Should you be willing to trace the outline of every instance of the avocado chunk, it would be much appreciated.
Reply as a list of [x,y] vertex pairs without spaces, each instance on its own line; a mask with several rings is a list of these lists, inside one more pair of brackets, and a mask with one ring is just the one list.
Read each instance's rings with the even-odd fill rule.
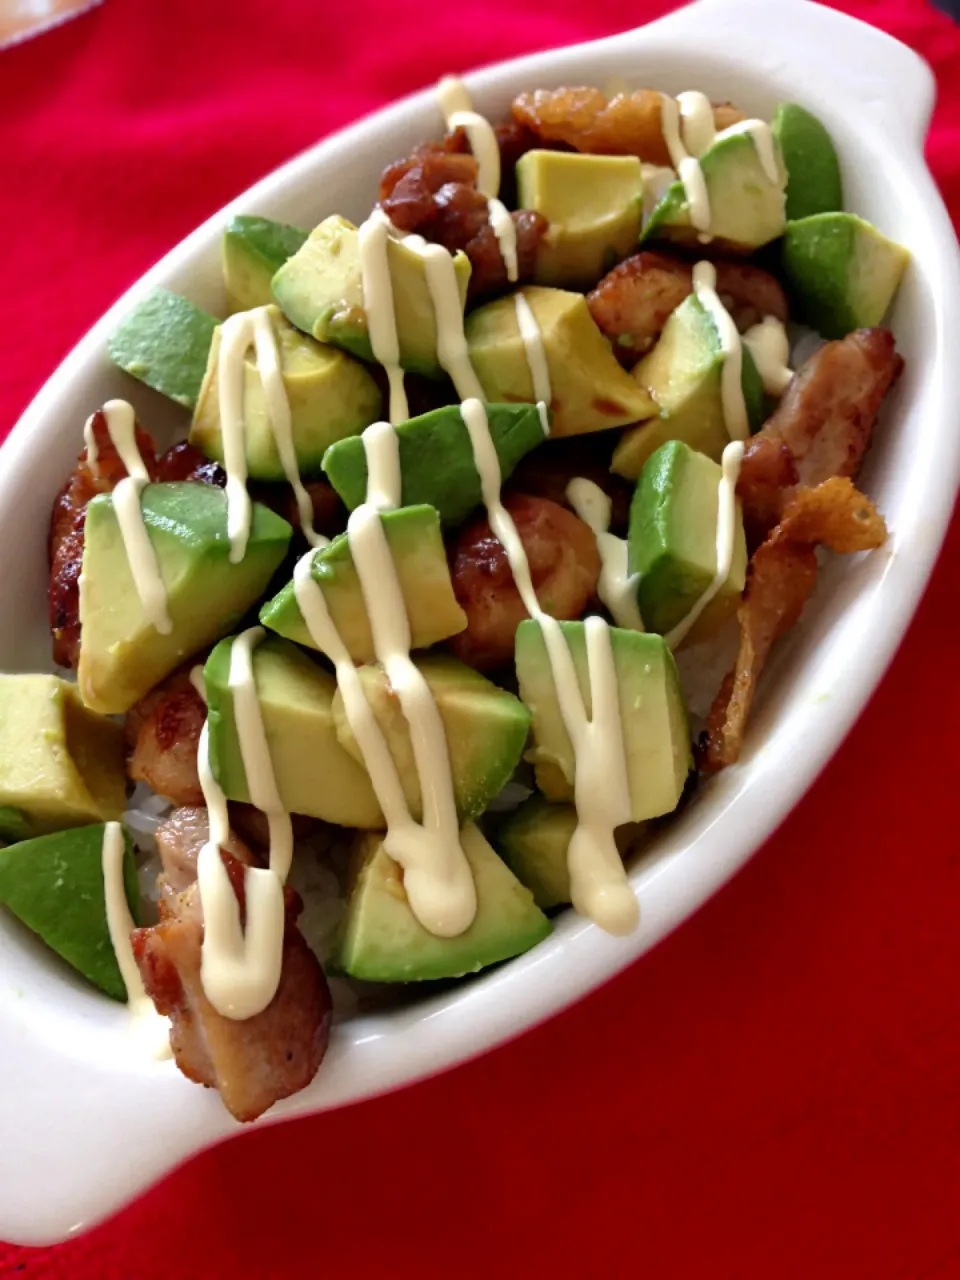
[[519,208],[537,210],[550,224],[538,247],[535,277],[537,284],[578,289],[590,288],[620,260],[636,249],[641,225],[644,186],[641,163],[637,156],[593,155],[582,153],[535,149],[525,153],[515,165]]
[[[766,173],[752,135],[735,125],[719,134],[699,159],[710,207],[710,240],[712,248],[718,251],[748,253],[781,236],[785,225],[785,201],[786,173],[778,150],[774,144],[778,175],[774,183]],[[670,186],[654,210],[641,235],[641,243],[662,238],[693,247],[700,243],[699,235],[692,225],[684,184],[678,180]]]
[[[540,330],[549,373],[551,391],[552,437],[570,436],[626,425],[654,415],[657,408],[651,398],[617,363],[610,346],[594,322],[583,294],[529,285],[518,291],[526,300]],[[468,316],[465,327],[470,357],[487,399],[492,402],[535,402],[534,384],[527,352],[520,330],[514,294],[480,306]]]
[[[630,479],[638,477],[647,459],[667,440],[683,439],[691,448],[718,462],[729,439],[724,416],[722,389],[722,371],[726,358],[714,318],[696,295],[691,293],[669,318],[655,347],[633,368],[632,377],[647,390],[659,406],[659,417],[624,434],[614,451],[611,470]],[[748,348],[743,344],[741,381],[751,432],[760,428],[766,414],[763,384]]]
[[[301,248],[279,270],[272,280],[273,296],[289,320],[297,327],[322,342],[337,346],[367,361],[374,360],[363,302],[357,227],[336,214],[315,227]],[[443,376],[437,352],[437,329],[434,309],[427,283],[424,259],[401,240],[391,237],[387,241],[387,254],[402,368],[431,377]],[[471,269],[468,257],[458,250],[453,259],[463,305]]]
[[[0,901],[23,923],[90,982],[116,1001],[126,1001],[127,993],[109,933],[102,865],[102,850],[105,828],[101,823],[45,835],[0,849]],[[135,922],[139,917],[139,898],[136,867],[130,837],[124,828],[123,875],[127,901]]]
[[4,843],[12,843],[30,838],[32,833],[29,821],[21,810],[8,806],[0,806],[0,840]]
[[93,822],[119,819],[126,806],[126,779],[122,727],[83,706],[77,686],[52,675],[28,674],[0,674],[0,805],[11,814],[4,827],[5,838],[36,835]]
[[[480,477],[476,469],[471,441],[458,406],[444,406],[397,425],[403,505],[427,503],[436,508],[445,526],[460,524],[482,500]],[[490,432],[499,460],[502,480],[506,481],[522,458],[545,439],[537,409],[531,404],[488,404],[486,408]],[[363,441],[352,437],[333,445],[324,457],[323,469],[345,504],[351,511],[365,501],[368,470]]]
[[469,823],[461,832],[462,847],[473,872],[477,895],[477,911],[471,926],[458,937],[438,937],[428,932],[414,916],[405,894],[402,868],[384,851],[381,835],[371,833],[358,836],[352,859],[352,886],[333,965],[341,972],[359,979],[383,982],[403,982],[460,977],[527,951],[550,934],[553,926],[535,904],[532,896],[500,859],[476,827]]
[[[638,603],[647,630],[665,634],[685,619],[712,582],[717,570],[717,533],[719,490],[722,475],[721,466],[678,439],[663,444],[646,462],[631,503],[628,543],[628,572],[639,575]],[[736,610],[745,582],[747,555],[741,508],[738,500],[733,562],[726,581],[685,636],[685,643],[693,643],[711,636]]]
[[[339,743],[332,707],[336,686],[335,678],[292,644],[270,636],[253,650],[253,670],[263,724],[279,794],[287,810],[347,827],[383,828],[383,816],[366,771]],[[249,803],[251,795],[238,740],[233,695],[229,682],[233,637],[221,641],[213,650],[204,668],[208,713],[208,730],[211,770],[228,799]]]
[[112,360],[127,373],[191,411],[197,404],[217,319],[185,298],[159,288],[151,292],[122,319],[108,340],[108,352]]
[[172,631],[165,635],[157,631],[145,615],[137,594],[111,494],[97,495],[87,507],[80,593],[81,640],[78,677],[80,691],[86,706],[106,714],[122,714],[186,659],[232,630],[262,594],[285,555],[292,533],[291,526],[264,506],[253,504],[250,538],[243,561],[230,563],[226,495],[217,487],[185,482],[147,485],[140,496],[143,518],[165,588]]
[[[319,476],[325,449],[343,437],[356,435],[381,415],[382,395],[371,373],[362,364],[340,350],[319,344],[293,327],[275,305],[269,305],[266,310],[276,338],[285,393],[290,410],[291,432],[299,471],[304,478]],[[245,450],[249,476],[256,480],[281,481],[285,479],[262,379],[253,346],[245,354],[243,412]],[[205,375],[196,406],[189,439],[201,452],[223,464],[224,459],[218,379],[221,327],[214,332]]]
[[[380,518],[399,579],[411,632],[412,649],[424,649],[465,629],[468,621],[454,594],[437,512],[432,506],[418,505],[382,513]],[[322,588],[331,618],[352,659],[358,664],[376,661],[373,640],[359,578],[354,563],[347,533],[337,536],[329,545],[316,551],[311,564],[311,576]],[[292,581],[261,609],[260,621],[271,630],[299,644],[316,649],[298,604]]]
[[851,213],[835,212],[816,215],[788,224],[782,247],[782,267],[801,319],[816,328],[824,338],[837,339],[860,327],[878,326],[889,308],[909,260],[909,251],[880,234],[869,222]]
[[[575,805],[549,802],[541,795],[533,794],[495,826],[492,838],[497,851],[520,881],[531,891],[538,906],[543,910],[571,903],[571,892],[567,856],[569,844],[578,822]],[[632,856],[643,844],[647,823],[628,823],[616,829],[615,838],[622,857]]]
[[797,220],[821,213],[843,210],[843,189],[839,163],[830,134],[818,118],[797,103],[784,103],[777,106],[772,125],[772,132],[779,145],[787,175],[785,212],[787,220]]
[[[609,628],[618,688],[630,793],[632,822],[640,822],[672,811],[680,800],[692,762],[687,714],[672,653],[660,635]],[[540,624],[529,618],[517,627],[516,666],[521,698],[532,713],[534,747],[527,757],[535,766],[538,787],[549,800],[569,802],[574,798],[575,765],[573,748],[562,719],[552,671]],[[559,623],[572,655],[587,714],[591,706],[583,621]]]
[[[414,659],[437,705],[446,736],[458,813],[464,822],[479,816],[512,776],[526,744],[531,716],[521,701],[464,664],[446,655],[430,654]],[[399,775],[410,812],[419,821],[422,817],[421,794],[408,723],[380,665],[365,665],[358,670],[366,697],[384,734]],[[342,696],[338,689],[333,709],[340,741],[356,760],[363,760],[344,711]]]
[[252,216],[235,216],[227,225],[222,238],[222,264],[229,311],[233,313],[269,304],[273,301],[271,285],[272,277],[287,260],[301,248],[309,233],[305,230],[265,218]]

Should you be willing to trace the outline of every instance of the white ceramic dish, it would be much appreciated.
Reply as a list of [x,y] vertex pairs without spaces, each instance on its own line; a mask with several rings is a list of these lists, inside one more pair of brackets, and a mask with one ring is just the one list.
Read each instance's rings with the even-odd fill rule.
[[[865,469],[863,483],[885,512],[893,535],[888,549],[868,557],[838,558],[827,566],[806,614],[765,675],[743,762],[711,782],[633,875],[641,906],[642,926],[632,938],[615,939],[570,914],[538,949],[460,990],[398,1012],[363,1018],[338,1029],[319,1077],[310,1089],[273,1109],[270,1120],[325,1109],[412,1081],[488,1049],[570,1003],[635,959],[692,912],[741,866],[796,802],[839,743],[878,682],[913,612],[943,537],[960,476],[960,447],[951,361],[960,346],[960,270],[956,238],[921,155],[934,89],[928,68],[905,47],[869,27],[803,0],[705,0],[658,23],[607,40],[508,62],[467,78],[480,111],[501,119],[515,91],[567,82],[649,84],[675,93],[693,86],[768,118],[777,100],[797,100],[816,110],[831,130],[841,156],[849,205],[913,251],[893,322],[907,364]],[[72,980],[26,932],[4,917],[0,929],[0,1238],[38,1244],[60,1239],[106,1215],[189,1154],[237,1130],[214,1093],[189,1085],[171,1065],[145,1062],[130,1041],[123,1011]],[[360,220],[369,209],[380,167],[441,127],[429,88],[311,149],[241,196],[171,252],[81,341],[31,405],[0,453],[0,546],[17,549],[0,564],[0,669],[46,668],[45,545],[50,502],[77,455],[81,420],[110,395],[132,398],[148,427],[162,430],[183,421],[169,404],[113,369],[105,355],[105,339],[119,316],[148,289],[161,283],[216,311],[221,303],[218,236],[230,213],[259,213],[310,226],[334,211]]]

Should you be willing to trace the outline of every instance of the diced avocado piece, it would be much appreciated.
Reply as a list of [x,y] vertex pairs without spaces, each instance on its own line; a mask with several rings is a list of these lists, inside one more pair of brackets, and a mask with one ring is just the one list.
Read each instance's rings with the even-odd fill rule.
[[[725,423],[722,392],[722,370],[726,359],[715,320],[696,295],[691,293],[671,315],[655,347],[635,367],[631,375],[650,394],[659,407],[659,417],[624,434],[614,451],[611,470],[630,479],[638,477],[646,461],[666,440],[679,439],[718,462],[730,438]],[[749,349],[743,344],[741,381],[751,432],[761,427],[765,414],[763,385]]]
[[[267,313],[276,336],[284,386],[291,417],[291,430],[299,471],[304,478],[319,476],[325,449],[346,436],[354,436],[380,417],[383,397],[373,377],[364,365],[336,348],[321,345],[292,326],[275,305],[268,306]],[[285,477],[270,417],[265,390],[253,347],[249,348],[244,361],[244,440],[249,476],[257,480],[282,481]],[[221,328],[214,331],[206,372],[191,426],[189,441],[211,458],[224,462],[218,377]]]
[[[322,342],[337,346],[369,362],[373,359],[363,301],[357,227],[336,214],[324,220],[311,233],[301,248],[279,270],[272,280],[273,296],[292,324]],[[392,237],[386,242],[402,368],[434,378],[443,375],[437,354],[437,331],[434,309],[427,283],[424,259],[400,240]],[[458,250],[453,260],[463,304],[471,269],[468,257]]]
[[384,851],[381,834],[369,833],[358,837],[352,860],[352,886],[333,964],[340,972],[368,981],[403,982],[459,977],[525,952],[549,935],[553,926],[535,904],[532,896],[499,858],[476,827],[469,823],[461,832],[462,847],[472,869],[477,893],[477,911],[471,926],[458,937],[438,937],[428,932],[414,916],[405,894],[401,867]]
[[[444,406],[397,425],[403,505],[427,503],[436,508],[444,525],[453,526],[461,523],[482,500],[480,478],[475,465],[471,440],[458,406]],[[490,432],[499,460],[502,480],[506,481],[522,458],[545,439],[537,408],[530,404],[488,404],[486,408]],[[333,445],[324,457],[323,469],[350,511],[365,501],[368,476],[366,454],[362,441],[353,437]]]
[[195,408],[203,380],[217,319],[185,298],[159,288],[154,290],[123,318],[108,340],[108,352],[112,360],[127,373],[188,409]]
[[772,125],[772,132],[779,145],[787,175],[785,214],[788,220],[797,220],[821,213],[843,210],[843,189],[839,163],[830,134],[818,118],[797,103],[784,103],[777,106]]
[[906,249],[886,238],[867,221],[851,213],[835,212],[816,215],[788,224],[782,247],[782,267],[800,318],[826,338],[838,339],[859,328],[879,325],[891,304],[910,256]]
[[[127,993],[109,934],[102,864],[102,849],[105,827],[101,824],[60,831],[12,845],[0,851],[0,901],[23,923],[90,982],[116,1001],[126,1001]],[[124,828],[123,875],[127,901],[135,922],[139,915],[139,898],[136,869],[130,837]]]
[[[336,686],[335,678],[292,644],[270,636],[253,650],[253,673],[274,774],[281,799],[287,810],[347,827],[383,828],[383,816],[366,771],[339,743],[332,707]],[[233,695],[229,685],[230,661],[234,637],[221,641],[213,650],[204,668],[208,715],[211,772],[229,799],[249,803],[251,798],[237,734]]]
[[[454,594],[437,512],[432,506],[418,505],[382,513],[380,518],[398,576],[410,626],[412,649],[424,649],[465,629],[468,621]],[[352,659],[358,664],[376,661],[373,640],[359,579],[354,563],[347,533],[337,536],[329,545],[316,551],[311,564],[311,576],[322,588],[332,620]],[[278,634],[310,648],[317,648],[302,616],[292,581],[261,609],[260,622]]]
[[[414,659],[437,705],[446,736],[458,812],[463,822],[479,816],[513,774],[526,744],[531,716],[520,700],[454,658],[431,653]],[[367,665],[358,669],[364,692],[390,748],[411,813],[418,821],[422,815],[419,780],[412,748],[409,725],[380,665]],[[343,709],[342,696],[338,689],[333,710],[340,741],[356,760],[363,759]]]
[[290,525],[261,504],[253,504],[250,536],[243,561],[230,563],[226,493],[213,486],[186,482],[149,485],[141,493],[141,510],[167,594],[167,606],[172,629],[168,635],[159,633],[145,615],[136,590],[111,494],[97,495],[87,507],[80,593],[81,640],[78,677],[80,691],[86,706],[106,714],[122,713],[189,657],[235,628],[247,610],[257,602],[285,555],[292,533]]
[[[548,367],[551,388],[552,438],[575,435],[626,425],[655,415],[656,406],[648,394],[619,366],[608,343],[593,320],[583,294],[528,285],[519,291],[525,298],[539,328]],[[514,294],[482,305],[468,316],[465,327],[470,357],[487,399],[492,402],[535,402],[534,384],[528,356],[518,322]]]
[[273,301],[271,285],[272,277],[287,260],[301,248],[309,233],[305,230],[265,218],[252,216],[235,216],[227,225],[222,238],[222,263],[228,306],[231,313],[269,304]]
[[[718,566],[716,553],[719,489],[722,473],[719,465],[678,439],[663,444],[646,462],[632,500],[628,539],[628,572],[640,575],[637,598],[646,629],[665,635],[685,618],[713,581]],[[688,632],[685,642],[693,643],[711,636],[736,610],[745,582],[747,552],[739,500],[733,560],[727,580]]]
[[[680,800],[692,762],[687,714],[672,653],[660,635],[609,628],[618,688],[631,802],[631,819],[637,823],[672,811]],[[535,766],[538,787],[549,800],[569,802],[574,799],[574,752],[562,719],[552,671],[540,624],[528,618],[517,627],[516,664],[521,698],[532,713],[534,747],[527,757]],[[559,623],[571,652],[587,714],[591,709],[584,622]]]
[[[567,855],[569,844],[578,822],[577,811],[573,804],[552,804],[541,795],[535,793],[496,825],[492,837],[495,848],[520,881],[531,891],[538,906],[543,910],[571,903],[571,894]],[[647,827],[642,823],[628,823],[616,829],[615,836],[622,857],[627,858],[640,849]]]
[[[773,183],[765,172],[753,136],[735,126],[719,134],[699,160],[709,201],[711,247],[717,251],[750,252],[781,236],[785,225],[784,199],[786,172],[775,145],[778,179]],[[654,210],[641,236],[641,243],[662,238],[693,247],[700,244],[698,232],[693,228],[683,183],[678,180],[670,186]]]
[[523,155],[515,166],[519,208],[537,210],[550,224],[538,247],[535,278],[538,284],[571,288],[590,288],[620,260],[635,250],[639,236],[643,201],[643,180],[641,162],[636,156],[592,155],[584,153],[534,149]]
[[21,810],[8,806],[0,806],[0,842],[9,843],[28,839],[32,835],[31,826],[28,820]]
[[[119,819],[126,806],[126,781],[122,727],[83,706],[77,686],[52,675],[28,674],[0,674],[0,805],[20,815],[31,836],[94,822]],[[20,832],[14,822],[5,830],[14,836]]]

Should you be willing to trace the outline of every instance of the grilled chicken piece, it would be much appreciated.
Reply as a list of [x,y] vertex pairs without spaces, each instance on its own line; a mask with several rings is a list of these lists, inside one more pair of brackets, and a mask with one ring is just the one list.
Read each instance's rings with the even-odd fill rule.
[[738,611],[740,646],[735,669],[726,677],[714,703],[700,745],[700,767],[702,772],[714,772],[738,760],[757,682],[773,643],[797,622],[812,591],[817,571],[816,547],[821,544],[837,552],[848,553],[878,548],[886,539],[886,527],[875,507],[846,477],[833,477],[812,488],[799,488],[788,501],[779,524],[750,559],[744,595]]
[[[615,353],[624,365],[631,366],[654,345],[669,317],[693,290],[692,262],[664,252],[642,251],[627,259],[611,270],[586,297],[594,321],[613,344]],[[772,274],[748,263],[718,260],[714,263],[717,274],[717,293],[740,330],[744,331],[769,315],[785,323],[788,317],[787,299],[782,287]]]
[[197,482],[223,488],[226,483],[226,474],[218,462],[209,459],[198,449],[185,440],[174,445],[157,459],[155,479],[159,482]]
[[206,706],[189,679],[189,668],[183,667],[159,685],[136,704],[127,715],[125,727],[129,752],[127,767],[128,776],[135,782],[143,781],[160,795],[182,806],[200,805],[204,802],[197,767],[197,752],[200,735],[206,718]]
[[[80,455],[77,465],[55,500],[51,516],[48,547],[50,566],[48,599],[54,661],[60,666],[75,667],[79,658],[80,635],[79,608],[79,581],[84,545],[84,528],[87,505],[96,494],[112,491],[127,473],[111,439],[103,412],[93,414],[93,431],[98,451],[98,459],[95,468],[88,462],[86,448]],[[155,477],[156,462],[154,444],[149,435],[137,423],[136,440],[147,471],[151,478]]]
[[818,349],[796,374],[774,414],[750,442],[743,459],[737,491],[743,505],[745,524],[751,545],[757,545],[779,521],[798,485],[814,487],[833,476],[855,478],[867,449],[883,399],[904,367],[889,329],[860,329]]
[[[201,951],[204,932],[201,902],[196,883],[181,893],[161,900],[159,924],[132,932],[134,954],[147,991],[160,1013],[172,1019],[171,1045],[178,1067],[190,1080],[218,1090],[227,1109],[241,1123],[255,1120],[277,1101],[304,1089],[315,1076],[327,1047],[331,1021],[331,997],[320,965],[295,924],[303,906],[296,892],[285,889],[286,917],[281,978],[274,1000],[260,1013],[241,1022],[219,1014],[205,997],[201,980]],[[243,913],[244,906],[243,865],[224,850],[222,855]]]
[[[166,822],[157,827],[155,838],[163,870],[158,882],[165,896],[179,894],[197,880],[197,863],[200,851],[209,838],[209,816],[205,805],[178,807]],[[237,861],[246,866],[255,865],[255,860],[250,850],[244,842],[232,834],[228,849]]]
[[[458,532],[448,554],[454,593],[469,619],[466,630],[451,638],[449,645],[456,657],[481,670],[493,670],[513,662],[516,628],[528,614],[519,593],[504,549],[484,515],[466,524]],[[572,512],[547,499],[515,493],[504,500],[528,558],[533,586],[544,611],[561,620],[578,619],[597,590],[601,565],[593,532]]]

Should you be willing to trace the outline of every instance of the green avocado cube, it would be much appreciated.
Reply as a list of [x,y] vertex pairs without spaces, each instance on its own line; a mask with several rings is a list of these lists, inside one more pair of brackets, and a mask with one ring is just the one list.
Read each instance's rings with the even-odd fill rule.
[[[710,207],[710,242],[713,250],[743,253],[757,249],[782,235],[785,224],[785,204],[786,172],[777,148],[776,155],[778,174],[774,182],[765,171],[753,136],[735,125],[719,134],[699,159]],[[695,249],[701,244],[700,235],[692,225],[684,184],[678,180],[670,186],[654,209],[641,235],[641,243],[663,238]]]
[[617,263],[636,249],[640,230],[643,202],[643,179],[641,162],[637,156],[595,155],[533,148],[515,164],[519,208],[535,210],[547,219],[549,227],[538,245],[535,278],[537,284],[577,289],[589,289]]
[[839,162],[829,133],[818,118],[797,103],[785,103],[777,106],[772,125],[772,132],[779,145],[787,173],[785,213],[788,220],[796,220],[817,214],[843,210],[843,191]]
[[[321,345],[292,326],[275,305],[266,308],[276,339],[285,394],[289,405],[291,434],[299,472],[304,479],[319,476],[324,453],[334,442],[357,434],[381,416],[382,396],[374,378],[363,364],[336,348]],[[244,356],[243,427],[248,474],[254,480],[283,481],[286,477],[279,454],[264,386],[253,346]],[[218,376],[221,332],[219,325],[213,336],[204,380],[199,394],[190,433],[190,442],[211,458],[224,463]]]
[[332,963],[337,970],[358,979],[382,982],[407,982],[460,977],[525,952],[551,934],[551,923],[535,904],[531,894],[499,858],[476,827],[468,824],[461,832],[462,846],[473,873],[477,895],[477,914],[468,929],[457,937],[438,937],[428,932],[415,917],[405,895],[402,870],[384,850],[382,834],[359,835],[352,857],[352,882],[344,922]]
[[[579,821],[575,805],[549,802],[541,795],[535,793],[495,825],[492,836],[494,847],[519,880],[531,891],[538,906],[545,910],[570,903],[571,893],[567,856],[570,841]],[[615,836],[622,858],[632,856],[642,845],[647,826],[641,823],[629,823],[617,828]]]
[[233,313],[269,304],[273,301],[271,282],[274,275],[287,260],[301,248],[310,232],[265,218],[252,216],[235,216],[227,225],[222,238],[222,264],[229,311]]
[[[478,817],[509,780],[521,759],[530,727],[530,713],[520,700],[456,659],[440,653],[415,657],[415,664],[423,676],[438,709],[446,738],[458,813],[463,822]],[[422,816],[421,795],[409,724],[381,666],[370,664],[357,669],[366,698],[384,734],[400,778],[409,809],[418,821]],[[358,762],[363,759],[344,710],[342,696],[338,689],[332,709],[341,743]]]
[[30,674],[0,674],[0,804],[5,814],[4,839],[23,838],[93,822],[119,819],[126,806],[126,778],[122,727],[83,706],[77,686],[52,675]]
[[[647,630],[666,635],[686,617],[717,575],[717,527],[721,466],[677,439],[662,445],[646,462],[631,503],[628,543],[628,572],[639,575],[638,604]],[[727,580],[685,636],[685,643],[693,643],[711,636],[735,612],[745,585],[747,554],[742,515],[738,500],[733,562]]]
[[[525,298],[540,332],[550,380],[551,438],[583,434],[629,424],[653,416],[657,408],[651,397],[619,365],[608,342],[598,328],[582,294],[537,286],[526,286],[517,292]],[[464,324],[470,357],[488,402],[534,402],[536,397],[528,352],[517,315],[515,294],[486,303],[472,311]]]
[[[679,439],[718,462],[730,438],[726,427],[722,391],[722,373],[726,358],[714,318],[696,295],[691,293],[669,318],[655,347],[633,369],[632,376],[658,403],[660,416],[625,433],[614,451],[611,470],[632,480],[638,477],[648,459],[665,441]],[[741,382],[750,429],[755,432],[762,425],[765,415],[764,385],[748,348],[742,345]]]
[[[374,360],[364,308],[357,228],[341,216],[330,216],[315,228],[301,247],[279,270],[272,280],[273,296],[289,320],[297,327],[322,342],[337,346],[367,361]],[[387,254],[402,367],[408,371],[439,378],[443,373],[437,354],[437,333],[435,313],[427,282],[425,260],[403,241],[392,237],[387,240]],[[453,260],[463,306],[471,268],[467,255],[458,251]]]
[[[688,720],[674,657],[661,636],[611,627],[610,636],[618,688],[631,803],[631,821],[638,822],[672,812],[680,800],[692,763]],[[576,758],[563,721],[552,670],[540,623],[529,618],[519,624],[516,639],[516,667],[521,698],[532,714],[533,748],[526,757],[535,767],[538,788],[550,801],[573,802]],[[588,715],[591,705],[584,622],[578,621],[559,623],[572,655],[580,690]]]
[[[399,424],[396,428],[399,451],[403,505],[429,504],[436,508],[444,525],[459,525],[482,500],[480,478],[476,468],[470,437],[458,406],[445,406]],[[491,404],[486,407],[490,432],[500,464],[501,479],[505,481],[525,455],[545,440],[537,408],[531,404]],[[331,446],[324,458],[323,469],[345,504],[351,511],[365,501],[368,471],[363,441],[352,437]]]
[[[383,815],[364,767],[344,749],[338,738],[332,707],[337,684],[333,676],[292,644],[276,637],[268,637],[253,650],[252,663],[260,710],[276,782],[283,804],[289,811],[347,827],[383,828]],[[251,803],[251,795],[237,734],[234,697],[229,681],[233,636],[215,646],[204,668],[208,713],[208,731],[211,771],[229,800]]]
[[788,224],[782,245],[782,267],[799,316],[828,339],[839,339],[857,328],[877,326],[889,308],[909,260],[908,250],[884,237],[869,222],[851,213],[835,212],[816,215]]
[[108,340],[108,352],[112,360],[127,373],[181,405],[191,410],[195,407],[203,380],[217,319],[185,298],[159,288],[151,292],[122,319]]
[[258,601],[286,553],[293,532],[290,525],[261,504],[253,504],[251,530],[244,560],[231,564],[227,522],[227,498],[222,489],[193,482],[150,484],[140,494],[143,518],[166,591],[171,632],[162,635],[147,618],[139,600],[111,494],[97,495],[87,508],[80,592],[81,645],[78,672],[79,689],[86,705],[105,714],[122,714],[188,658],[235,628],[246,612]]
[[[430,506],[420,504],[382,513],[380,517],[400,584],[410,628],[412,649],[424,649],[464,630],[468,621],[454,594],[437,510]],[[315,552],[311,564],[311,577],[321,587],[333,623],[352,659],[358,664],[376,661],[372,635],[363,594],[346,532]],[[261,609],[260,622],[276,633],[309,648],[316,648],[300,610],[292,581]]]
[[[100,823],[49,834],[0,849],[0,902],[86,979],[116,1001],[126,1001],[127,994],[108,929],[101,851],[106,827]],[[127,902],[135,922],[139,914],[139,897],[136,868],[130,836],[124,828],[125,849],[123,871]]]

